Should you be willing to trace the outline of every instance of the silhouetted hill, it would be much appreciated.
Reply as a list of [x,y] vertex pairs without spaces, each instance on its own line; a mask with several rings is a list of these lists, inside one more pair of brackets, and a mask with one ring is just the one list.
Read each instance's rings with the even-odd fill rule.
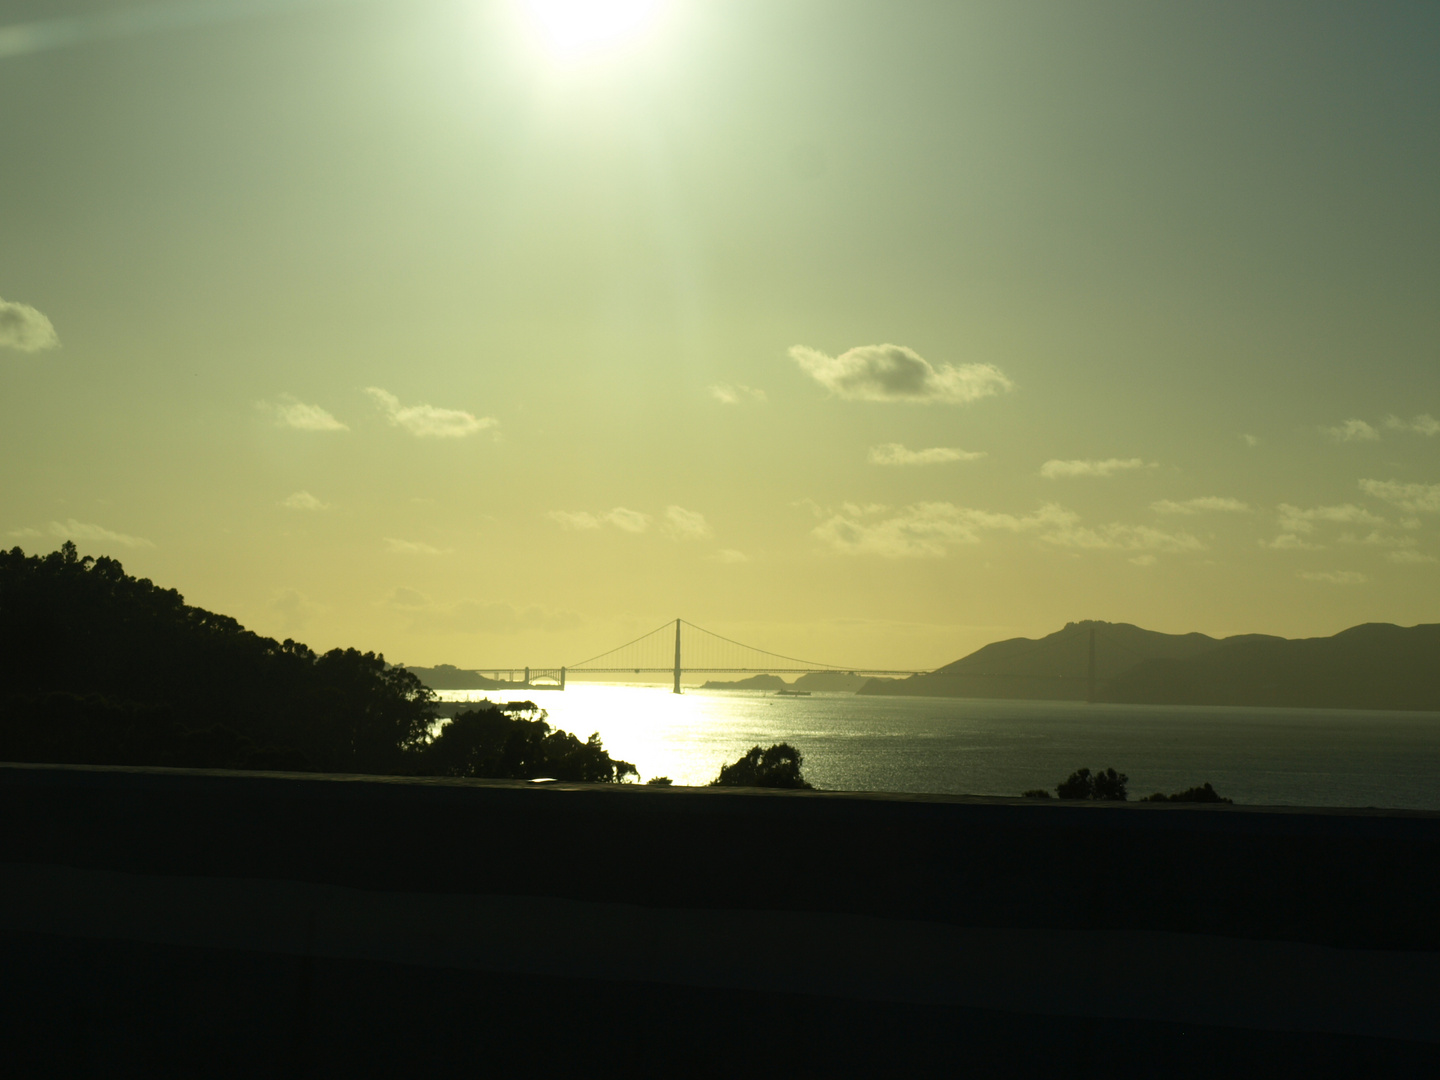
[[1016,638],[990,644],[933,672],[899,680],[871,680],[858,693],[903,695],[1066,700],[1086,700],[1090,694],[1089,659],[1092,630],[1095,638],[1095,677],[1100,684],[1141,663],[1156,658],[1181,659],[1206,654],[1221,642],[1201,633],[1174,635],[1147,630],[1130,624],[1087,621],[1069,623],[1061,630],[1040,639]]
[[785,689],[788,685],[783,678],[772,674],[759,674],[733,681],[708,681],[701,686],[701,690],[744,690],[748,689],[771,690]]
[[477,690],[508,689],[520,683],[488,678],[473,670],[463,669],[447,664],[442,664],[429,668],[406,665],[404,666],[428,687],[437,690]]
[[1362,624],[1330,637],[1292,640],[1276,638],[1228,639],[1205,654],[1187,658],[1156,658],[1136,665],[1100,686],[1097,698],[1106,702],[1274,706],[1321,708],[1440,710],[1440,624],[1424,624],[1406,628],[1388,624]]
[[1095,643],[1095,700],[1115,703],[1240,705],[1329,708],[1440,710],[1440,624],[1404,628],[1389,624],[1365,624],[1326,638],[1292,640],[1265,635],[1241,635],[1219,640],[1200,634],[1168,635],[1125,624],[1084,621],[1037,640],[1020,638],[994,643],[931,673],[894,681],[870,680],[859,694],[1071,700],[1086,700],[1090,697],[1089,656],[1092,631]]

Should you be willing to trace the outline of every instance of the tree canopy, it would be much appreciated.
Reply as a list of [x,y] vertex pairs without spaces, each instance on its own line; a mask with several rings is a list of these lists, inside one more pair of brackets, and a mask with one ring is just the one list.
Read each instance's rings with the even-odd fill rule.
[[754,746],[736,761],[723,767],[711,786],[735,786],[809,789],[813,786],[804,780],[801,771],[803,756],[799,750],[788,744],[780,743],[763,750],[759,745]]

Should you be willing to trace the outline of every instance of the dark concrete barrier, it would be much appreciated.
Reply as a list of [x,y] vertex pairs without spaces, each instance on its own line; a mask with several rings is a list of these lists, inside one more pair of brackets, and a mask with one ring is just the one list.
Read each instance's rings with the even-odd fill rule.
[[958,1056],[1016,1073],[1159,1066],[1176,1075],[1245,1071],[1263,1061],[1269,1076],[1351,1062],[1364,1074],[1414,1072],[1440,1049],[1440,814],[1149,804],[1073,804],[1015,799],[635,787],[0,765],[0,929],[6,949],[5,1002],[9,1041],[49,1061],[63,1047],[80,1067],[124,1060],[150,1069],[205,1059],[256,1069],[467,1069],[489,1061],[519,1071],[590,1065],[732,1075],[759,1059],[788,1068],[949,1070]]

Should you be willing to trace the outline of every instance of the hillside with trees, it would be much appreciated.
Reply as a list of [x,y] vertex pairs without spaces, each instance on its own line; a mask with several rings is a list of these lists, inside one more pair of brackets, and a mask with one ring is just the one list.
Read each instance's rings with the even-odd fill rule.
[[[484,721],[489,743],[517,740],[513,751],[470,757],[452,752],[456,719],[437,730],[433,691],[407,669],[387,665],[382,655],[350,648],[317,653],[298,641],[263,638],[229,617],[186,605],[178,592],[129,575],[115,559],[82,557],[70,542],[45,556],[28,556],[18,547],[0,554],[0,760],[62,763],[240,768],[285,768],[340,772],[524,777],[530,768],[567,769],[591,778],[618,779],[635,769],[604,754],[596,738],[585,744],[551,728],[532,704],[509,712],[489,705],[471,711],[462,729]],[[520,749],[553,735],[544,751]]]

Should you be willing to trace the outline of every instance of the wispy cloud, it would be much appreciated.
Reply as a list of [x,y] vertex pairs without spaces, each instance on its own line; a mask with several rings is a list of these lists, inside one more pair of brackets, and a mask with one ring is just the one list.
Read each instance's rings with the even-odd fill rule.
[[1168,533],[1151,527],[1113,523],[1091,528],[1083,525],[1079,515],[1056,504],[1045,504],[1033,514],[1020,516],[962,507],[946,502],[917,503],[883,518],[888,508],[847,506],[815,528],[811,533],[837,551],[852,554],[872,554],[887,558],[941,557],[952,547],[979,543],[985,532],[1026,533],[1057,547],[1088,550],[1148,551],[1173,553],[1203,550],[1203,543],[1186,533]]
[[722,549],[707,557],[712,561],[730,565],[748,563],[751,559],[744,553],[735,549]]
[[719,383],[711,385],[707,389],[712,398],[723,404],[730,405],[735,405],[747,402],[763,403],[768,399],[764,390],[743,385]]
[[1112,458],[1103,460],[1049,460],[1042,465],[1039,471],[1040,475],[1048,479],[1055,479],[1073,477],[1107,477],[1123,472],[1158,467],[1156,463],[1147,463],[1141,458],[1122,459]]
[[1251,434],[1241,434],[1239,437],[1248,447],[1253,448],[1259,445],[1261,439]]
[[317,405],[305,404],[289,394],[282,394],[277,403],[261,402],[258,407],[275,415],[278,424],[298,430],[313,431],[342,431],[349,430],[347,426],[339,421],[327,410]]
[[702,513],[685,509],[676,505],[671,505],[665,510],[663,527],[666,534],[677,540],[690,540],[703,539],[712,535],[712,530]]
[[28,304],[6,301],[0,297],[0,348],[10,348],[29,353],[53,348],[59,345],[59,340],[51,321],[42,313]]
[[434,556],[448,553],[450,549],[442,549],[426,543],[386,537],[384,543],[386,550],[396,554]]
[[1303,538],[1295,533],[1286,533],[1277,536],[1273,539],[1268,541],[1263,539],[1259,541],[1260,546],[1275,550],[1323,550],[1323,545],[1317,544]]
[[46,535],[39,530],[27,527],[11,530],[5,533],[6,536],[13,539],[30,539],[39,538]]
[[379,387],[367,387],[366,391],[382,409],[392,426],[398,426],[418,437],[461,438],[495,426],[499,421],[491,417],[477,417],[467,411],[436,407],[426,404],[403,406],[396,396]]
[[[597,515],[582,511],[549,511],[546,516],[566,530],[578,531],[595,530],[607,524],[629,533],[636,534],[647,531],[652,521],[651,515],[621,507]],[[682,514],[690,513],[674,506]]]
[[290,509],[305,511],[318,511],[330,508],[330,504],[325,503],[307,491],[302,490],[292,494],[282,501],[280,505]]
[[1392,562],[1399,564],[1421,564],[1438,562],[1436,557],[1409,548],[1405,548],[1388,552],[1386,557]]
[[1412,513],[1440,513],[1440,484],[1430,485],[1368,479],[1361,479],[1358,485],[1366,494],[1390,503]]
[[835,358],[801,344],[790,348],[789,355],[807,375],[842,399],[862,401],[963,404],[1013,389],[1013,384],[995,365],[974,363],[958,365],[942,364],[936,367],[908,347],[890,344],[855,347]]
[[1320,431],[1339,442],[1377,441],[1380,437],[1379,432],[1369,424],[1359,419],[1349,419],[1334,427],[1322,427]]
[[291,635],[303,632],[309,625],[312,618],[325,610],[323,606],[314,602],[294,588],[287,588],[274,593],[267,603],[267,607],[275,613],[280,620],[282,632]]
[[936,447],[920,450],[911,450],[898,443],[889,443],[870,447],[868,458],[872,464],[891,466],[902,466],[938,464],[948,462],[977,460],[987,456],[986,452],[971,452],[949,447]]
[[1307,508],[1302,508],[1288,504],[1281,504],[1278,508],[1279,523],[1282,532],[1295,533],[1312,533],[1317,523],[1337,523],[1376,526],[1386,525],[1385,520],[1356,505],[1348,504]]
[[1362,573],[1351,571],[1298,571],[1297,577],[1308,581],[1342,585],[1355,585],[1364,583],[1369,579]]
[[97,543],[114,544],[130,548],[154,548],[154,543],[147,539],[113,531],[95,524],[83,523],[71,518],[63,522],[51,522],[49,526],[49,534],[60,538]]
[[382,605],[410,622],[411,629],[426,632],[505,635],[537,630],[547,632],[571,630],[585,621],[573,612],[552,610],[535,605],[521,607],[502,601],[468,598],[452,601],[437,601],[417,590],[401,587],[395,589],[382,601]]
[[1231,513],[1247,513],[1252,510],[1247,504],[1232,498],[1211,496],[1194,498],[1182,501],[1162,500],[1151,503],[1151,509],[1158,513],[1170,514],[1193,515],[1212,512]]
[[1407,421],[1395,415],[1387,416],[1384,420],[1384,426],[1388,429],[1404,431],[1428,437],[1440,435],[1440,421],[1427,414],[1420,414]]

